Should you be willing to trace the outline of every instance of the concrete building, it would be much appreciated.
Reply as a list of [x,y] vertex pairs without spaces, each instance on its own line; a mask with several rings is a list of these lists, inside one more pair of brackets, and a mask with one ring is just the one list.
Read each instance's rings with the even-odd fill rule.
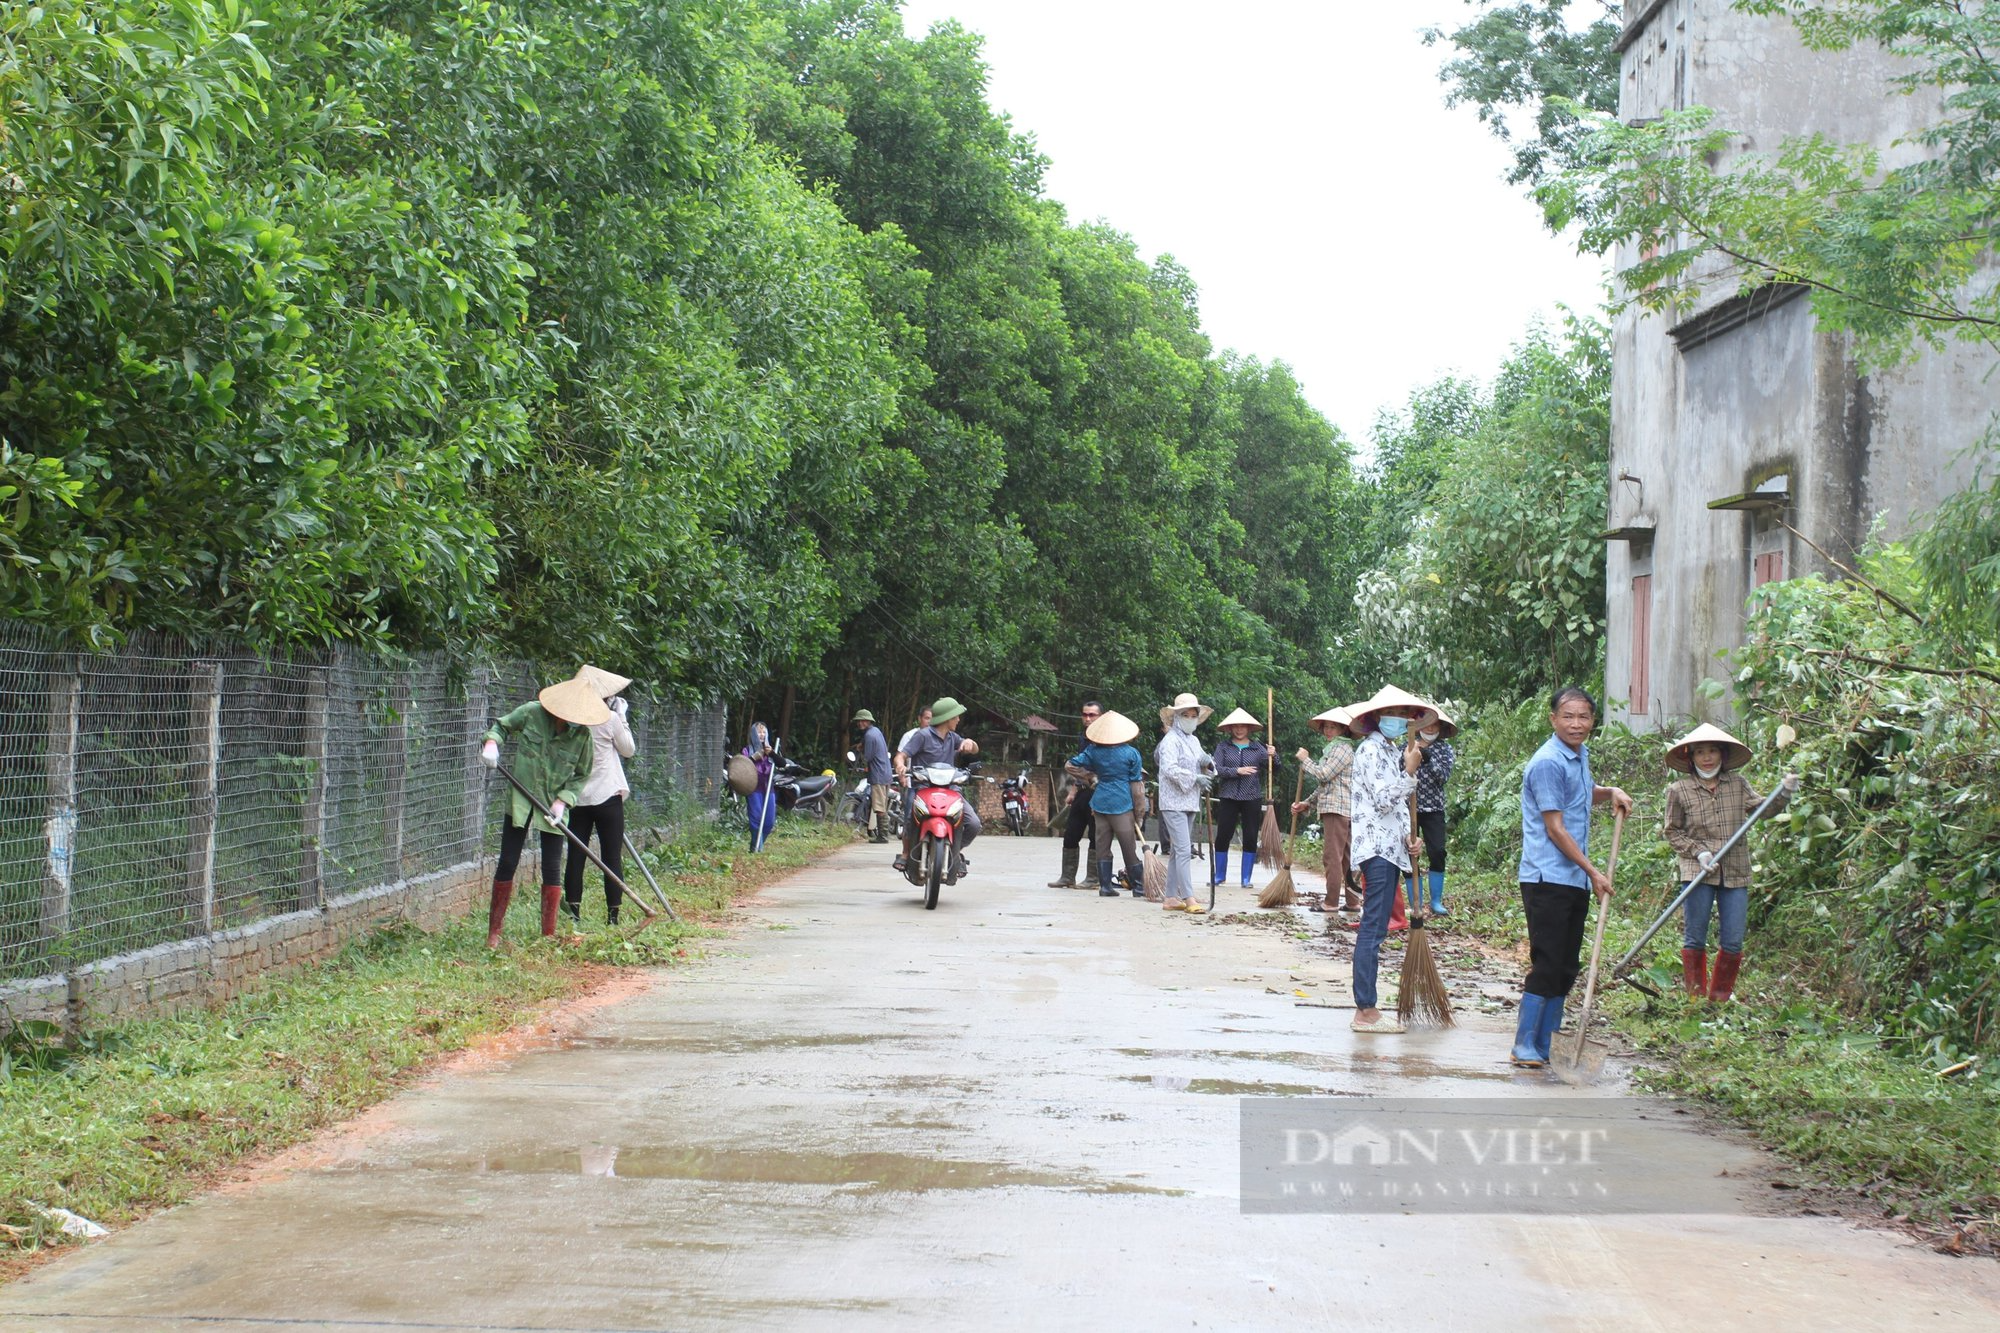
[[[1728,704],[1697,695],[1705,676],[1727,681],[1730,670],[1716,655],[1743,643],[1747,599],[1761,583],[1835,569],[1787,526],[1846,563],[1877,529],[1890,538],[1973,477],[1971,453],[2000,409],[2000,358],[1963,343],[1883,372],[1862,368],[1848,336],[1819,330],[1801,287],[1771,285],[1744,297],[1736,277],[1718,269],[1705,275],[1692,302],[1669,316],[1629,308],[1615,319],[1607,577],[1607,715],[1643,730],[1676,726],[1692,716],[1725,722]],[[1817,131],[1841,142],[1878,144],[1893,165],[1902,139],[1927,120],[1936,103],[1890,93],[1888,57],[1872,52],[1824,53],[1805,50],[1788,21],[1744,15],[1724,0],[1630,0],[1623,35],[1621,117],[1631,124],[1691,105],[1710,105],[1737,135],[1732,153],[1770,152],[1788,138]]]

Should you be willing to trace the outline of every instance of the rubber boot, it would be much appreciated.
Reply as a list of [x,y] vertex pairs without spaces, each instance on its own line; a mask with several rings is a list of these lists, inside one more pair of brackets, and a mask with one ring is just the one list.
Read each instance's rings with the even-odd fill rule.
[[1256,852],[1240,852],[1241,866],[1241,887],[1248,890],[1252,885],[1252,874],[1256,859]]
[[1065,845],[1062,850],[1062,865],[1058,880],[1050,882],[1046,887],[1067,889],[1075,887],[1075,879],[1080,859],[1080,847]]
[[1121,879],[1133,897],[1143,899],[1145,895],[1143,875],[1128,869],[1122,873]]
[[541,933],[543,937],[553,937],[556,931],[558,909],[562,896],[562,885],[542,885],[541,894]]
[[1547,1062],[1536,1043],[1543,1009],[1549,1003],[1546,997],[1524,992],[1521,998],[1516,1035],[1511,1054],[1512,1063],[1522,1068],[1540,1068]]
[[1705,997],[1708,991],[1708,956],[1705,948],[1684,947],[1681,952],[1685,988],[1690,997],[1697,998]]
[[489,914],[489,930],[487,944],[488,949],[497,949],[500,945],[504,921],[513,893],[514,885],[512,880],[493,882]]
[[1550,1060],[1553,1037],[1561,1027],[1564,1011],[1565,1001],[1560,998],[1546,1000],[1541,1012],[1536,1038],[1536,1048],[1544,1065]]
[[1440,915],[1446,912],[1444,901],[1445,873],[1440,871],[1429,871],[1428,876],[1428,884],[1430,900],[1430,911],[1432,915]]
[[1112,876],[1112,862],[1108,859],[1097,861],[1097,878],[1099,897],[1118,897],[1118,891]]
[[1391,932],[1407,930],[1408,922],[1401,877],[1399,877],[1394,892],[1389,928]]
[[1741,952],[1718,951],[1712,977],[1707,991],[1708,999],[1713,1003],[1726,1003],[1731,999],[1740,968],[1742,957]]
[[562,914],[570,919],[574,926],[580,927],[581,891],[575,899],[571,899],[565,890],[561,905]]
[[1212,887],[1220,885],[1226,879],[1227,853],[1226,849],[1213,849],[1210,857],[1211,865],[1211,873],[1209,882]]
[[614,926],[618,925],[621,903],[608,901],[606,912],[608,925]]

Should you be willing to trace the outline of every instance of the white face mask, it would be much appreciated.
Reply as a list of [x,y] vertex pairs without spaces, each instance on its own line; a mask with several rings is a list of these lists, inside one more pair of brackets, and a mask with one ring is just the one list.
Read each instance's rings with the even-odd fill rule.
[[1198,726],[1198,718],[1182,716],[1176,716],[1174,720],[1174,726],[1176,730],[1184,734],[1193,734]]
[[1441,733],[1437,730],[1431,730],[1420,733],[1420,739],[1427,743],[1435,742]]
[[1715,778],[1721,772],[1721,767],[1719,763],[1709,766],[1703,766],[1698,764],[1694,766],[1696,774],[1703,779],[1707,780]]

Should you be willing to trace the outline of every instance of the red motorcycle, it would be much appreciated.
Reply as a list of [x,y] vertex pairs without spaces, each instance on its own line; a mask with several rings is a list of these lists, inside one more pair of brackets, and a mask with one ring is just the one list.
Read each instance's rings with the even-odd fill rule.
[[941,886],[958,882],[955,840],[967,806],[962,788],[972,775],[971,770],[942,763],[914,771],[911,817],[919,827],[913,850],[907,858],[904,873],[910,882],[924,889],[926,910],[936,909]]

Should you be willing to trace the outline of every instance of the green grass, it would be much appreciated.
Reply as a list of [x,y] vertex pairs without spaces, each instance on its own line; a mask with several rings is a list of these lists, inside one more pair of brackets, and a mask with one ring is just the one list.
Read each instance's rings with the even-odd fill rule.
[[[1603,1011],[1647,1056],[1642,1085],[1701,1101],[1747,1129],[1798,1167],[1802,1183],[1858,1194],[1887,1218],[1904,1218],[1981,1249],[2000,1241],[2000,1090],[1990,1078],[1971,1082],[1962,1074],[1942,1075],[1931,1060],[1899,1047],[1820,990],[1827,972],[1822,958],[1790,954],[1776,932],[1751,932],[1734,1005],[1718,1008],[1689,1001],[1678,989],[1681,928],[1678,913],[1649,944],[1638,975],[1663,992],[1657,1000],[1625,985],[1600,993]],[[1514,950],[1526,940],[1517,887],[1511,875],[1452,874],[1450,929],[1502,950]],[[1621,891],[1605,934],[1604,972],[1625,952],[1670,900],[1678,885],[1634,884],[1620,871]]]
[[434,934],[399,925],[358,941],[330,961],[294,972],[218,1009],[138,1022],[92,1034],[75,1048],[52,1045],[41,1032],[16,1030],[0,1047],[0,1250],[31,1251],[64,1241],[28,1203],[68,1209],[106,1225],[121,1224],[186,1199],[232,1163],[294,1144],[388,1096],[432,1061],[607,976],[605,966],[670,965],[687,960],[714,931],[701,920],[745,893],[853,839],[851,826],[784,819],[761,855],[753,858],[732,838],[705,826],[648,857],[688,924],[658,923],[636,934],[602,926],[602,893],[591,888],[581,937],[538,938],[532,893],[517,895],[502,954],[484,949],[484,909]]

